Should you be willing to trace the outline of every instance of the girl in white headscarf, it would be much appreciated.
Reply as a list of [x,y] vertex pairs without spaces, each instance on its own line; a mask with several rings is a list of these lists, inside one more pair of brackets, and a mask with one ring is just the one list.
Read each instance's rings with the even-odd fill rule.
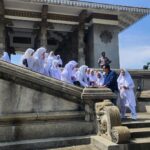
[[5,61],[9,63],[11,63],[10,57],[9,56],[7,52],[4,52],[2,57],[0,59],[1,60]]
[[89,67],[86,72],[88,84],[90,87],[90,81],[89,76],[90,78],[90,73],[91,69]]
[[33,56],[34,50],[30,48],[28,48],[25,52],[21,59],[21,66],[25,67],[31,70],[33,69],[34,60]]
[[57,55],[56,57],[57,61],[58,59],[59,67],[62,67],[63,63],[61,58],[60,55]]
[[57,59],[56,58],[54,54],[54,51],[51,51],[48,56],[46,60],[45,67],[45,73],[46,75],[51,77],[51,69],[53,60]]
[[43,47],[42,47],[38,49],[37,50],[34,54],[33,56],[35,60],[33,67],[33,71],[40,73],[45,75],[45,70],[44,66],[45,62],[45,57],[46,49]]
[[133,120],[134,118],[134,121],[137,117],[136,112],[136,104],[134,92],[133,90],[135,86],[133,81],[129,73],[127,73],[129,72],[123,69],[121,69],[120,74],[117,80],[118,84],[118,88],[120,92],[120,102],[121,108],[120,106],[121,112],[121,118],[124,118],[125,116],[126,111],[126,107],[130,107],[129,108],[131,112],[131,116]]
[[55,53],[54,55],[54,51],[51,51],[49,54],[47,61],[50,67],[52,66],[53,59],[54,61],[56,58]]
[[76,80],[75,77],[75,67],[76,67],[78,63],[75,61],[71,61],[69,62],[65,65],[64,69],[61,74],[61,80],[71,84],[74,84],[72,83]]
[[48,55],[50,54],[46,53],[45,54],[45,63],[47,63],[48,59]]
[[88,68],[88,66],[84,65],[83,65],[78,69],[77,73],[76,78],[77,76],[77,81],[79,81],[81,86],[86,87],[88,87],[88,84],[86,72]]
[[59,67],[59,62],[57,60],[53,60],[51,70],[51,77],[56,79],[61,80],[61,71]]
[[102,73],[101,72],[97,72],[97,76],[96,85],[99,87],[103,86],[104,82],[104,78]]
[[91,68],[89,78],[89,82],[91,87],[95,87],[96,86],[96,82],[97,78],[94,70],[92,69]]

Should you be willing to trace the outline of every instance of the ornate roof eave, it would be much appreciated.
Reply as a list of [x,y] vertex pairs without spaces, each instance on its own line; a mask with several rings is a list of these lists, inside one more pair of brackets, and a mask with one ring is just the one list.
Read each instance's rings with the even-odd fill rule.
[[38,3],[51,4],[57,5],[72,6],[84,8],[100,9],[102,9],[111,10],[125,12],[133,13],[148,14],[150,13],[150,9],[149,8],[137,7],[125,6],[119,5],[105,4],[99,3],[89,2],[83,1],[79,1],[71,0],[73,1],[67,0],[22,0],[20,1],[29,2],[34,2]]

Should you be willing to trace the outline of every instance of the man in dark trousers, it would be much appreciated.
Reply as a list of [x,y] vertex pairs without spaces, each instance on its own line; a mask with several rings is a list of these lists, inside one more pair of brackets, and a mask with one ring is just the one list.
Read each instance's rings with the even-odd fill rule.
[[[104,82],[103,87],[106,87],[111,89],[112,91],[113,92],[117,94],[118,94],[118,90],[117,79],[118,76],[117,76],[116,72],[111,70],[109,65],[108,64],[104,64],[106,65],[103,65],[103,70],[105,74],[104,77]],[[111,101],[116,105],[116,100]]]

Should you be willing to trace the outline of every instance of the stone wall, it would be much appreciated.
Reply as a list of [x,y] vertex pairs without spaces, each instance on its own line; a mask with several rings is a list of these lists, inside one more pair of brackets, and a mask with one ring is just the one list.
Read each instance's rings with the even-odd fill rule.
[[91,42],[90,43],[90,50],[89,48],[90,57],[93,57],[91,58],[90,59],[90,67],[98,67],[98,62],[97,64],[98,59],[100,56],[102,51],[104,51],[106,52],[106,56],[112,61],[111,66],[113,68],[119,68],[120,64],[119,63],[119,54],[118,37],[118,32],[119,34],[117,27],[113,26],[103,25],[99,25],[95,24],[94,26],[93,24],[93,35],[90,36],[91,39],[89,39],[93,41]]

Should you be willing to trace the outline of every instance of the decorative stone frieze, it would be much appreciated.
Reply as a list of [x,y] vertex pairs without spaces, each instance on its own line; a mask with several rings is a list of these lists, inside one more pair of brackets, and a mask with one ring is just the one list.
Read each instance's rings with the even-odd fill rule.
[[80,1],[76,1],[60,0],[23,0],[21,1],[31,2],[44,3],[49,4],[62,5],[69,6],[73,6],[85,8],[89,8],[100,9],[100,8],[102,9],[113,10],[127,12],[137,13],[148,14],[150,13],[150,9],[146,8],[129,7],[118,5],[119,6],[115,5],[108,4],[96,3],[92,3]]
[[15,10],[6,9],[5,11],[5,15],[14,16],[23,17],[36,18],[41,18],[41,13],[39,12],[35,12],[31,11],[33,12],[29,11]]

